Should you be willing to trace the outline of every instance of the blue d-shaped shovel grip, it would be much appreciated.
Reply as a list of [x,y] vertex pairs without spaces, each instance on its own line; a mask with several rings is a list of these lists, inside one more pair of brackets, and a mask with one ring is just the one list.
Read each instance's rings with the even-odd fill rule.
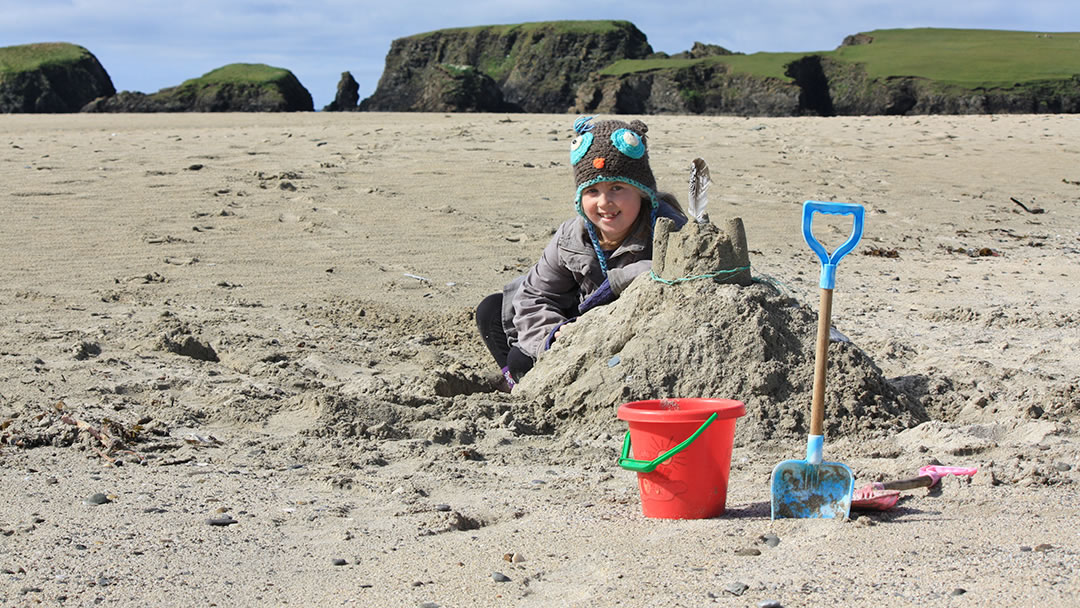
[[[852,250],[861,238],[863,230],[864,218],[864,209],[861,205],[848,203],[808,201],[803,204],[803,218],[802,225],[804,238],[810,247],[817,255],[822,265],[820,280],[820,287],[826,289],[833,289],[835,285],[836,266],[843,257]],[[830,255],[821,243],[816,240],[812,232],[812,220],[814,212],[835,215],[853,215],[854,225],[852,233],[848,239]]]

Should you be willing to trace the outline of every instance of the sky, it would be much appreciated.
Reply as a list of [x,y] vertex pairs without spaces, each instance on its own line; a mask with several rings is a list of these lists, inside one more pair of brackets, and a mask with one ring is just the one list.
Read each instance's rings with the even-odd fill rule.
[[383,69],[386,55],[394,39],[444,28],[559,20],[614,19],[631,21],[646,35],[654,51],[675,53],[689,49],[695,41],[719,45],[736,52],[822,51],[836,48],[847,35],[878,29],[929,27],[1015,30],[1043,32],[1080,31],[1080,3],[1075,0],[821,0],[715,0],[711,2],[695,0],[478,0],[197,0],[0,0],[0,47],[39,42],[69,42],[88,48],[108,72],[116,89],[152,93],[231,63],[261,63],[290,70],[312,95],[317,110],[331,102],[342,73],[348,70],[358,82],[361,100],[374,92]]

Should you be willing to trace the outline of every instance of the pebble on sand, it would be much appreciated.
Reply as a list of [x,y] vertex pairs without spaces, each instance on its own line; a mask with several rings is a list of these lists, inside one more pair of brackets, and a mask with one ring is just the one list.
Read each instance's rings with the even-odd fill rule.
[[509,582],[512,580],[501,572],[495,571],[492,574],[492,579],[496,582]]
[[232,517],[227,515],[222,517],[208,518],[207,523],[211,526],[217,526],[221,527],[228,526],[239,522]]
[[741,596],[749,587],[747,584],[740,581],[736,581],[726,585],[724,590],[728,593],[737,596]]
[[112,502],[106,494],[98,492],[88,497],[83,502],[88,505],[95,506],[105,504]]

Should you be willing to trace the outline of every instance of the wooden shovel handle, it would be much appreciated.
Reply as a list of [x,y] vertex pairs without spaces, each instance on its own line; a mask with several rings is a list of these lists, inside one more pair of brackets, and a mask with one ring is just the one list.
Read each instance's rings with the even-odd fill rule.
[[810,430],[811,435],[823,435],[824,405],[828,351],[830,338],[832,296],[833,290],[822,288],[820,297],[819,316],[815,357],[815,367]]
[[904,490],[913,489],[921,487],[931,487],[934,483],[934,478],[930,476],[921,476],[913,478],[881,483],[882,488],[888,490]]

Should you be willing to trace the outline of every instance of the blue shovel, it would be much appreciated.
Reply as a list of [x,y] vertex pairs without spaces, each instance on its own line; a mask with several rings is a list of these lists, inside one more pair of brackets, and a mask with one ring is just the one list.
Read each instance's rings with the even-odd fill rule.
[[[847,465],[822,461],[825,382],[831,322],[832,295],[835,282],[836,267],[841,258],[852,250],[861,238],[864,220],[864,209],[861,205],[831,202],[806,201],[803,206],[802,226],[804,239],[821,261],[820,285],[821,289],[810,428],[806,460],[787,460],[777,464],[772,473],[771,492],[772,519],[785,518],[823,518],[848,517],[854,486],[853,474]],[[815,212],[833,215],[852,215],[854,226],[851,236],[830,255],[812,234],[812,220]]]

